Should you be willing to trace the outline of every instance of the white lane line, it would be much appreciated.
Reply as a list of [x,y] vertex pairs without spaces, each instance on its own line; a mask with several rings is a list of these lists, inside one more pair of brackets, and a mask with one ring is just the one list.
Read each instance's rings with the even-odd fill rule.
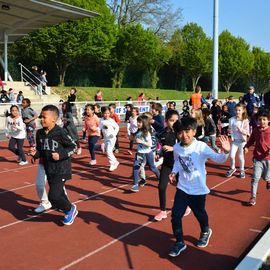
[[0,195],[3,194],[10,192],[11,192],[25,188],[26,188],[36,185],[34,184],[29,184],[24,186],[23,186],[11,189],[3,191],[0,192]]
[[7,169],[3,171],[0,171],[0,174],[4,173],[13,172],[17,172],[15,171],[31,168],[38,166],[36,165],[32,165],[30,166],[22,166],[15,168],[11,169]]
[[[92,195],[82,199],[81,199],[78,200],[72,203],[77,204],[81,202],[95,198],[101,195],[103,195],[107,193],[112,192],[120,188],[122,188],[130,184],[123,184],[125,185],[121,185],[118,187],[113,188],[109,190],[107,190],[103,192]],[[26,221],[28,221],[40,216],[45,213],[39,213],[41,214],[35,215],[34,215],[30,217],[20,220],[18,220],[14,222],[1,226],[0,229],[1,230],[9,227],[23,222]],[[55,209],[51,209],[51,210],[44,212],[47,213],[49,213],[57,211]]]
[[[153,220],[149,221],[126,233],[122,235],[108,243],[95,250],[92,251],[83,256],[60,268],[58,269],[60,270],[64,270],[68,269],[73,266],[92,256],[97,253],[105,249],[110,246],[126,237],[143,228],[148,226],[149,225],[154,222],[154,218]],[[237,176],[233,176],[229,178],[222,182],[217,185],[216,185],[209,189],[213,190],[217,187],[224,184],[230,180],[231,180]],[[171,211],[168,211],[168,213],[169,215]]]
[[257,229],[254,229],[250,228],[249,231],[257,233],[262,233],[262,231]]

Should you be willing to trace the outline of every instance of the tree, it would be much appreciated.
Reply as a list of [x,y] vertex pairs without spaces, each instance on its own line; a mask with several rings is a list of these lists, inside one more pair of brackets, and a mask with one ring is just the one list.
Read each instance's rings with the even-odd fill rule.
[[223,86],[228,93],[231,87],[240,77],[247,76],[252,71],[254,61],[254,57],[249,48],[249,45],[245,41],[245,40],[239,37],[237,38],[227,31],[225,31],[220,34],[219,41],[219,75]]
[[200,78],[204,74],[211,73],[211,39],[209,39],[203,31],[202,27],[201,27],[194,23],[191,23],[184,26],[181,32],[183,40],[183,63],[186,73],[191,77],[193,90],[194,90]]
[[173,31],[179,24],[182,18],[182,13],[181,9],[173,10],[170,1],[166,0],[110,0],[109,5],[112,12],[115,16],[119,27],[124,27],[127,25],[135,25],[140,23],[147,28],[151,29],[157,35],[164,40],[168,40]]
[[66,0],[62,2],[76,5],[93,10],[94,7],[96,12],[100,12],[101,16],[88,19],[84,19],[79,21],[62,23],[58,25],[43,28],[38,31],[31,33],[16,43],[14,49],[17,54],[23,53],[34,60],[47,61],[48,59],[53,60],[59,73],[59,78],[60,84],[64,84],[64,81],[67,68],[72,64],[76,63],[79,59],[86,58],[90,61],[94,59],[97,61],[108,61],[110,55],[111,49],[114,45],[115,39],[115,30],[114,19],[111,15],[104,1],[84,1]]
[[269,78],[270,70],[270,54],[265,52],[261,49],[256,47],[254,47],[252,51],[252,52],[254,56],[254,64],[253,68],[251,72],[251,80],[252,80],[255,87],[260,93],[262,93]]

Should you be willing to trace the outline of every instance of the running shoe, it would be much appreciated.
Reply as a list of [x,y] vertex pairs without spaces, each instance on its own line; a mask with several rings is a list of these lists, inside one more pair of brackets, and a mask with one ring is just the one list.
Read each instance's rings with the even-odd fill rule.
[[23,166],[28,164],[28,161],[21,161],[20,160],[19,165]]
[[241,170],[239,175],[240,177],[240,178],[244,179],[245,177],[245,172],[242,170]]
[[161,211],[153,218],[157,221],[161,221],[162,219],[166,219],[167,217],[167,212],[165,211]]
[[187,246],[186,245],[184,242],[176,242],[174,246],[171,249],[168,255],[172,257],[175,257],[179,255],[182,251],[186,249]]
[[253,206],[256,205],[256,197],[255,199],[254,197],[250,199],[248,203],[249,206]]
[[67,225],[71,225],[74,222],[75,218],[76,217],[78,213],[77,208],[75,204],[72,204],[72,206],[70,210],[70,211],[67,212],[64,218],[63,223],[63,224]]
[[34,210],[35,213],[41,213],[51,208],[52,206],[50,202],[49,201],[46,203],[42,203],[35,209]]
[[212,234],[212,230],[209,228],[208,232],[203,232],[200,234],[200,238],[197,243],[197,246],[203,248],[207,246],[209,242],[209,240]]
[[138,192],[139,190],[139,185],[133,185],[130,190],[133,192]]
[[92,160],[88,163],[91,165],[96,165],[97,164],[96,160]]
[[226,173],[226,177],[231,177],[236,171],[236,169],[231,169]]
[[146,185],[146,180],[145,179],[141,179],[139,182],[139,186],[143,186],[142,187]]

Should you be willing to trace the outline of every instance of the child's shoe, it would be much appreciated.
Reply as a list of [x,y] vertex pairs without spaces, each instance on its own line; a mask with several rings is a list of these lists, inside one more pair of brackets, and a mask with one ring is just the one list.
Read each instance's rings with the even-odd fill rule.
[[167,217],[167,212],[165,211],[161,211],[153,218],[157,221],[161,221],[162,219],[166,219]]
[[236,169],[231,169],[226,173],[226,177],[231,177],[236,171]]
[[88,163],[91,165],[96,165],[97,164],[96,160],[92,160]]
[[130,190],[133,192],[138,192],[139,190],[139,185],[133,185]]
[[66,213],[65,218],[64,216],[63,224],[67,225],[71,225],[74,221],[76,216],[77,216],[78,213],[77,208],[75,204],[72,204],[72,206],[69,212]]
[[186,249],[187,246],[186,245],[184,242],[176,242],[174,246],[171,249],[168,255],[172,257],[175,257],[179,255],[182,251]]
[[207,246],[209,242],[209,240],[212,234],[212,230],[209,228],[208,232],[203,232],[200,234],[200,238],[197,243],[197,247],[199,247],[203,248]]
[[240,178],[244,179],[245,177],[245,172],[242,170],[241,170],[239,175],[240,177]]
[[79,155],[81,155],[82,151],[82,148],[80,146],[77,150],[76,154]]
[[145,179],[141,179],[139,182],[139,186],[143,186],[142,187],[146,185],[146,180]]
[[28,164],[28,161],[21,161],[20,160],[19,165],[23,166]]
[[269,190],[270,190],[270,181],[266,181],[266,189]]
[[252,197],[249,201],[248,204],[249,206],[253,206],[256,205],[256,198]]
[[41,213],[51,208],[52,206],[50,202],[49,201],[46,203],[42,203],[35,209],[34,210],[35,213]]

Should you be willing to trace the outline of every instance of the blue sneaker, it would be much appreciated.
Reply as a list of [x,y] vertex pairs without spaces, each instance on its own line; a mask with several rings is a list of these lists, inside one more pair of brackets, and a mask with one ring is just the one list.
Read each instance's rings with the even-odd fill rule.
[[74,221],[74,220],[78,213],[77,208],[75,204],[72,204],[71,210],[68,212],[66,214],[63,221],[63,224],[67,225],[71,225]]
[[203,248],[207,246],[209,242],[209,240],[212,234],[212,230],[209,228],[208,232],[203,232],[200,234],[200,238],[197,243],[197,247]]
[[168,255],[172,257],[175,257],[179,255],[182,251],[186,249],[187,246],[186,245],[184,242],[176,242],[174,246],[171,249]]
[[130,190],[133,192],[138,192],[139,190],[139,185],[133,185]]

